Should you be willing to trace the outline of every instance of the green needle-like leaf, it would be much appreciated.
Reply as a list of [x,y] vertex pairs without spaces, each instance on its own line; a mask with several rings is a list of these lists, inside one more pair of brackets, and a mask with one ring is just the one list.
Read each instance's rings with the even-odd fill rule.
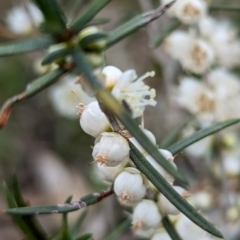
[[165,179],[165,178],[161,176],[157,170],[152,166],[135,146],[129,141],[130,147],[131,147],[130,156],[132,160],[137,167],[152,183],[176,208],[184,214],[192,221],[200,227],[213,235],[214,235],[220,238],[223,238],[222,234],[209,222],[201,215],[183,198],[179,195]]
[[163,7],[162,9],[162,7],[152,11],[147,12],[135,17],[109,33],[108,39],[107,46],[110,47],[118,42],[127,36],[137,31],[151,22],[155,20],[164,14],[165,12],[175,1],[173,1]]
[[74,236],[77,234],[83,222],[86,217],[87,213],[86,209],[85,211],[82,212],[77,219],[74,224],[70,232],[71,232],[71,235]]
[[7,56],[11,55],[24,53],[41,49],[48,48],[50,45],[54,43],[53,39],[51,37],[47,36],[45,37],[32,39],[28,39],[19,41],[16,41],[8,43],[4,43],[0,44],[0,57]]
[[57,69],[42,76],[38,78],[34,81],[32,83],[28,84],[25,91],[17,95],[12,97],[5,102],[0,112],[0,129],[4,127],[6,124],[10,115],[12,107],[16,103],[32,97],[54,83],[59,79],[59,77],[63,75],[63,74],[67,71],[60,68]]
[[76,240],[93,240],[92,235],[93,234],[88,233],[86,234],[85,234],[77,238]]
[[111,19],[108,19],[104,18],[106,19],[102,18],[104,19],[96,18],[98,19],[94,19],[84,25],[84,29],[85,28],[89,26],[95,26],[105,24],[111,21],[109,20]]
[[174,129],[173,130],[173,131],[168,134],[166,138],[164,138],[162,142],[159,144],[162,149],[164,149],[168,147],[178,140],[179,137],[182,131],[186,126],[189,121],[189,119],[183,123],[179,126],[178,126]]
[[208,136],[225,128],[240,122],[240,119],[233,119],[214,124],[211,126],[204,129],[202,129],[196,132],[185,138],[184,138],[170,146],[166,149],[168,150],[174,155],[179,152],[183,150],[185,148],[202,139]]
[[172,223],[168,217],[169,216],[164,216],[162,220],[162,223],[165,229],[171,238],[173,240],[182,240],[182,238],[180,237]]
[[71,29],[76,33],[78,32],[85,27],[86,24],[93,19],[96,14],[112,0],[93,0],[89,5],[85,11],[80,15],[80,17],[73,21],[70,25]]
[[157,36],[152,45],[155,47],[159,46],[164,40],[167,36],[181,25],[181,22],[180,21],[176,19],[176,20],[173,21],[169,27],[160,32],[161,33]]
[[59,204],[55,205],[39,206],[34,206],[17,208],[13,208],[5,210],[6,213],[14,215],[26,215],[43,214],[64,213],[66,213],[78,210],[84,208],[88,206],[96,203],[111,195],[114,192],[111,186],[110,188],[109,188],[98,193],[92,193],[80,199],[80,201],[76,201],[72,203]]
[[45,20],[45,22],[43,25],[44,29],[49,32],[57,35],[65,32],[66,30],[66,18],[61,8],[56,0],[33,0],[38,6],[42,12],[44,16]]
[[[26,224],[21,216],[12,216],[13,220],[16,224],[21,230],[25,235],[28,240],[41,240],[37,238],[33,235],[33,234],[31,230],[27,224],[26,226]],[[9,189],[6,183],[4,181],[3,186],[3,191],[9,208],[16,208],[17,206],[12,195],[11,194]]]
[[[47,240],[47,237],[45,233],[37,221],[37,219],[32,216],[22,216],[22,218],[26,225],[28,226],[32,233],[37,239],[42,240]],[[27,206],[27,205],[21,193],[18,182],[16,174],[15,173],[12,177],[13,192],[17,206],[19,207],[23,207]]]
[[60,58],[62,58],[66,56],[70,51],[70,49],[66,48],[62,48],[64,49],[60,49],[50,53],[45,56],[41,63],[41,65],[45,65],[50,64],[54,62]]
[[124,221],[115,228],[108,236],[103,239],[106,240],[112,240],[119,239],[120,235],[125,231],[131,227],[132,221],[131,219],[128,219]]
[[214,5],[210,5],[209,10],[212,11],[225,11],[238,12],[239,14],[240,10],[240,6],[231,6],[224,4],[218,4],[220,5],[215,4]]

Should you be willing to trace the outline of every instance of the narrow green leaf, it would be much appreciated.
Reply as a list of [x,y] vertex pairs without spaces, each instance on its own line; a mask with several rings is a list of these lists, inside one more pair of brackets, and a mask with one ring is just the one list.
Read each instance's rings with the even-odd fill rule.
[[164,149],[168,147],[172,144],[177,141],[182,131],[186,126],[189,121],[189,119],[183,123],[179,126],[178,126],[169,134],[168,135],[164,140],[163,138],[163,141],[159,144],[162,149]]
[[211,125],[211,126],[204,129],[202,129],[196,132],[185,138],[184,138],[170,146],[166,149],[168,150],[174,155],[190,145],[208,136],[225,128],[240,122],[240,119],[232,119],[230,120],[229,120],[221,122]]
[[[28,226],[26,224],[23,220],[21,216],[14,216],[16,215],[12,216],[13,220],[16,224],[21,230],[24,233],[28,240],[38,240],[32,233]],[[11,193],[6,183],[4,181],[3,183],[3,191],[9,208],[16,208],[17,206]]]
[[104,19],[97,18],[95,19],[94,19],[84,25],[84,29],[85,28],[89,26],[95,26],[105,24],[111,21],[109,20],[111,19],[102,18]]
[[50,64],[54,62],[60,58],[62,58],[66,56],[70,51],[71,50],[67,48],[63,48],[58,50],[57,50],[46,55],[43,59],[41,63],[41,65],[45,65]]
[[175,190],[159,173],[146,159],[136,147],[129,141],[129,144],[131,148],[130,155],[131,158],[134,163],[141,172],[146,175],[146,176],[159,191],[178,209],[192,221],[200,227],[206,231],[220,238],[223,238],[222,234],[209,222],[201,215],[183,198],[178,194]]
[[96,95],[110,111],[114,113],[117,117],[123,124],[126,128],[136,139],[140,144],[148,153],[150,155],[168,172],[175,177],[175,178],[184,183],[187,183],[187,180],[169,164],[169,163],[161,154],[158,150],[157,148],[149,139],[144,133],[138,125],[138,124],[125,110],[111,94],[109,91],[105,90],[101,90]]
[[85,234],[77,238],[76,240],[93,240],[92,235],[93,234],[88,233],[86,234]]
[[60,68],[58,68],[38,78],[29,84],[28,84],[25,92],[25,96],[27,99],[32,97],[45,89],[53,84],[60,79],[58,78],[60,77],[67,71]]
[[170,165],[160,153],[158,150],[140,128],[136,122],[125,110],[111,94],[108,90],[104,89],[100,82],[97,79],[92,72],[81,51],[77,49],[73,49],[72,52],[74,62],[79,72],[83,73],[85,77],[88,81],[92,89],[96,91],[96,97],[101,100],[105,107],[109,109],[123,124],[126,128],[137,140],[152,157],[167,171],[177,179],[185,183],[187,182],[185,178]]
[[209,10],[212,11],[227,11],[236,12],[240,12],[240,7],[238,6],[231,6],[223,4],[218,4],[220,5],[215,4],[214,5],[210,5]]
[[112,46],[127,36],[137,31],[151,22],[155,20],[164,14],[167,9],[172,6],[172,4],[176,1],[173,1],[163,7],[157,9],[152,11],[146,12],[142,14],[135,17],[117,28],[113,30],[109,33],[107,46],[110,47]]
[[124,232],[131,227],[132,221],[131,219],[127,219],[124,221],[115,228],[108,236],[103,239],[106,240],[112,240],[119,239],[119,238],[123,232]]
[[54,34],[59,34],[63,33],[66,29],[66,18],[61,8],[56,0],[33,0],[38,6],[42,12],[44,16],[45,20],[45,22],[43,25],[44,29]]
[[70,25],[71,29],[76,33],[80,31],[80,30],[84,28],[87,23],[92,20],[97,13],[108,4],[111,0],[93,0],[89,5],[85,11],[80,15],[80,17],[73,21]]
[[82,212],[77,219],[74,224],[70,231],[72,236],[75,236],[78,232],[81,226],[87,215],[87,210],[86,210]]
[[[37,221],[33,216],[22,216],[22,218],[26,225],[28,226],[32,233],[37,239],[42,240],[47,240],[47,236]],[[23,207],[27,206],[27,205],[21,193],[18,182],[16,174],[13,174],[12,178],[13,192],[17,206],[19,207]]]
[[77,203],[79,202],[75,202],[71,204],[60,204],[54,205],[38,206],[34,206],[17,208],[13,208],[5,210],[6,213],[14,215],[25,215],[44,214],[65,213],[75,211],[85,206],[81,206]]
[[38,206],[34,206],[17,208],[13,208],[5,210],[6,213],[14,215],[26,215],[43,214],[64,213],[75,211],[96,203],[111,195],[115,191],[113,191],[112,187],[97,193],[92,193],[81,198],[80,201],[76,201],[71,203],[60,204],[54,205]]
[[24,53],[41,49],[47,48],[52,44],[54,43],[53,39],[49,36],[44,36],[46,37],[32,39],[28,39],[19,41],[16,41],[8,43],[4,43],[0,44],[0,57],[7,56],[11,55]]
[[171,25],[159,33],[159,35],[154,39],[156,40],[154,40],[152,45],[155,47],[159,46],[164,40],[167,36],[181,25],[181,22],[179,20],[175,19],[171,24]]
[[172,240],[182,240],[182,238],[180,237],[172,223],[168,217],[169,216],[164,216],[162,220],[162,223],[165,229],[168,233]]

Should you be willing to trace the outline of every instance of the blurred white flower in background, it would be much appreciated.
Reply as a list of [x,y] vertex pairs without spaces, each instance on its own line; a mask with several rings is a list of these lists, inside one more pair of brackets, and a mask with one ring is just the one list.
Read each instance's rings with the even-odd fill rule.
[[61,116],[72,119],[78,119],[79,117],[77,113],[77,109],[76,106],[81,102],[85,104],[95,101],[95,98],[89,96],[82,90],[81,85],[75,83],[76,76],[72,75],[68,75],[61,80],[56,84],[50,88],[49,93],[49,98],[54,108]]
[[174,5],[174,9],[175,15],[180,21],[186,24],[194,24],[196,23],[202,18],[206,15],[207,11],[207,5],[205,1],[201,0],[178,0]]
[[41,12],[34,4],[30,3],[26,3],[26,8],[23,6],[17,6],[10,10],[6,18],[6,22],[9,28],[13,33],[21,35],[27,35],[31,33],[33,29],[33,27],[38,27],[43,20],[43,16]]

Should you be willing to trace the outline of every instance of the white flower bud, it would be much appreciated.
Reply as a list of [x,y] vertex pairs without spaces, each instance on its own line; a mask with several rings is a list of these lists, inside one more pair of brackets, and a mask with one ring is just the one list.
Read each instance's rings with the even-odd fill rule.
[[112,167],[116,166],[122,163],[128,159],[129,155],[129,145],[126,139],[117,133],[111,132],[105,132],[100,135],[100,137],[96,139],[95,144],[92,155],[94,158],[94,162],[97,162],[104,165]]
[[120,199],[121,202],[124,203],[135,202],[141,200],[144,196],[146,192],[146,187],[145,187],[143,178],[141,174],[137,169],[133,168],[125,168],[125,170],[119,174],[115,180],[114,185],[114,190],[116,194]]
[[[148,154],[147,153],[145,150],[134,137],[132,137],[128,139],[135,145],[135,147],[144,155]],[[150,131],[146,129],[142,129],[142,130],[149,139],[155,146],[156,144],[156,139],[152,132],[150,132]]]
[[151,240],[171,240],[171,238],[168,233],[164,232],[159,232],[155,233],[152,237]]
[[[100,163],[97,163],[98,170],[105,176],[106,180],[114,180],[119,173],[123,171],[124,167],[127,164],[125,163],[127,162],[123,163],[122,163],[114,167],[109,167],[104,165]],[[129,161],[128,160],[128,158],[126,158],[126,161]]]
[[199,191],[195,193],[194,193],[189,200],[189,203],[197,209],[209,209],[212,205],[213,201],[213,197],[211,193],[206,191]]
[[179,0],[175,3],[175,7],[174,8],[176,17],[182,22],[186,24],[193,24],[197,23],[200,19],[206,15],[207,9],[207,3],[202,0]]
[[105,115],[101,110],[97,101],[91,103],[86,106],[82,104],[79,105],[80,120],[80,124],[83,130],[90,135],[94,137],[96,137],[100,135],[103,132],[111,128],[110,127],[110,126],[107,119]]
[[[166,213],[164,214],[176,215],[180,213],[180,211],[167,199],[164,195],[160,193],[159,196],[158,205],[162,212]],[[182,197],[186,199],[186,198],[190,197],[190,193],[186,191],[186,190],[181,187],[177,186],[173,186],[173,187]]]
[[105,86],[110,89],[112,89],[118,81],[121,76],[124,73],[121,70],[114,66],[107,66],[103,68],[102,72],[105,76]]
[[[174,177],[167,172],[164,168],[157,163],[155,159],[154,159],[149,155],[147,155],[146,158],[149,162],[170,184],[173,184],[174,180]],[[174,157],[172,155],[169,151],[163,149],[159,149],[159,151],[167,161],[171,164],[173,168],[177,169],[177,167],[173,161]],[[154,186],[150,183],[150,184],[152,187]]]
[[156,228],[159,224],[161,220],[161,216],[158,210],[156,203],[151,200],[145,200],[145,199],[136,205],[134,209],[132,219],[133,217],[133,228],[137,230],[139,229],[146,230],[150,229],[151,228]]
[[240,164],[239,157],[237,156],[226,156],[225,158],[224,156],[223,163],[224,171],[225,171],[228,177],[236,177],[240,175]]

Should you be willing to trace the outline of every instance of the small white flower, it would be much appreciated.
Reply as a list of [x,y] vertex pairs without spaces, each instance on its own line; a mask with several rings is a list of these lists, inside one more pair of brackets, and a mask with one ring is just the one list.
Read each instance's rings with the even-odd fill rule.
[[171,240],[171,238],[168,233],[164,232],[159,232],[155,233],[152,237],[151,240]]
[[207,9],[207,3],[202,0],[177,0],[174,7],[175,12],[175,16],[182,22],[186,24],[193,24],[197,23],[200,19],[206,15]]
[[181,30],[175,30],[165,39],[164,43],[164,47],[168,54],[169,54],[175,59],[179,60],[184,54],[184,57],[186,53],[189,48],[190,44],[191,45],[193,38],[188,32]]
[[185,77],[181,79],[181,80],[176,100],[177,100],[177,103],[186,109],[190,112],[197,115],[198,118],[201,124],[204,125],[208,124],[213,121],[214,117],[213,112],[215,111],[217,103],[213,92],[206,85],[194,78],[190,77]]
[[224,156],[223,162],[223,166],[225,173],[226,171],[227,176],[231,177],[235,177],[240,176],[240,158],[236,156],[226,156],[225,158]]
[[23,6],[19,6],[12,9],[8,14],[6,20],[6,22],[8,26],[11,31],[17,34],[25,35],[31,33],[33,29],[32,23],[36,26],[40,26],[39,25],[43,20],[43,16],[41,12],[36,6],[31,3],[28,3],[26,7],[27,7],[28,13],[26,10]]
[[90,135],[94,137],[96,137],[107,130],[110,129],[110,126],[108,121],[105,115],[101,110],[97,101],[94,101],[86,106],[82,104],[79,105],[80,115],[80,124],[83,130]]
[[126,139],[119,134],[118,133],[110,132],[104,132],[96,139],[92,155],[94,159],[94,162],[98,162],[99,163],[110,167],[114,167],[128,160],[129,154],[129,149],[130,151],[129,145]]
[[[129,138],[129,139],[142,154],[146,155],[148,153],[145,150],[134,137],[133,137]],[[152,132],[150,132],[150,131],[146,129],[142,129],[142,130],[149,139],[155,146],[156,144],[156,139]]]
[[51,87],[49,91],[49,97],[52,104],[55,110],[62,116],[73,119],[77,119],[78,117],[76,109],[76,105],[78,104],[79,100],[87,104],[88,103],[95,100],[94,99],[94,98],[89,97],[81,88],[82,87],[74,83],[76,77],[72,75],[68,75],[58,83]]
[[182,239],[187,240],[192,240],[194,235],[194,240],[207,240],[220,239],[214,237],[201,228],[199,227],[184,215],[182,214],[180,214],[179,220],[178,220],[176,225],[176,229],[182,238]]
[[114,167],[110,167],[100,163],[97,163],[98,170],[105,176],[106,180],[114,180],[118,174],[124,170],[124,167],[126,163],[124,165],[123,163],[118,165]]
[[190,204],[194,206],[194,208],[199,209],[208,209],[212,206],[213,202],[213,197],[211,193],[203,190],[201,190],[191,195],[191,198],[189,200]]
[[[159,196],[158,205],[162,212],[168,215],[168,214],[172,215],[176,215],[180,213],[180,211],[167,199],[164,195],[160,193]],[[186,190],[181,187],[177,186],[173,186],[173,187],[179,194],[181,196],[186,199],[186,198],[190,197],[190,194]]]
[[142,238],[145,239],[145,238],[150,239],[152,235],[153,235],[156,230],[153,228],[151,228],[146,230],[138,229],[135,231],[134,230],[134,234],[136,237],[140,237],[142,240]]
[[214,61],[214,54],[213,50],[209,44],[203,40],[199,39],[194,39],[189,46],[185,53],[179,58],[180,62],[185,69],[198,74],[202,74],[208,70],[210,68]]
[[[154,159],[149,155],[147,155],[146,158],[149,162],[170,184],[173,184],[174,180],[174,177],[167,172],[164,168],[157,163],[155,159]],[[174,158],[173,158],[172,154],[168,151],[163,149],[159,149],[159,151],[167,161],[171,164],[173,168],[177,169],[177,167],[173,161]],[[152,187],[154,186],[150,183],[150,184]]]
[[208,15],[206,16],[199,21],[198,24],[199,30],[201,37],[208,41],[211,40],[211,39],[214,34],[216,26],[216,23],[214,19]]
[[151,200],[145,200],[146,199],[143,200],[135,206],[133,213],[133,217],[132,215],[133,220],[132,224],[134,229],[139,230],[137,229],[147,230],[151,228],[156,228],[159,224],[161,220],[161,216],[158,210],[156,203]]
[[116,178],[114,184],[114,190],[116,194],[120,199],[121,203],[133,203],[138,201],[142,199],[144,196],[146,192],[146,187],[145,187],[143,178],[141,174],[137,169],[133,168],[125,168],[124,171],[119,174]]
[[33,68],[36,73],[40,75],[41,75],[56,69],[58,68],[58,65],[55,63],[50,64],[42,66],[41,63],[43,59],[41,57],[40,59],[36,59],[33,64]]
[[149,89],[151,88],[142,81],[148,77],[153,77],[155,73],[153,72],[148,72],[144,75],[139,78],[137,78],[136,72],[133,70],[128,70],[123,73],[116,84],[113,88],[112,93],[119,101],[126,101],[129,105],[132,112],[134,118],[142,116],[145,109],[146,105],[154,106],[156,105],[156,101],[154,99],[156,95],[155,89]]
[[116,84],[123,73],[121,70],[116,67],[112,66],[107,66],[103,68],[102,73],[104,74],[105,78],[105,86],[110,89],[112,89]]

